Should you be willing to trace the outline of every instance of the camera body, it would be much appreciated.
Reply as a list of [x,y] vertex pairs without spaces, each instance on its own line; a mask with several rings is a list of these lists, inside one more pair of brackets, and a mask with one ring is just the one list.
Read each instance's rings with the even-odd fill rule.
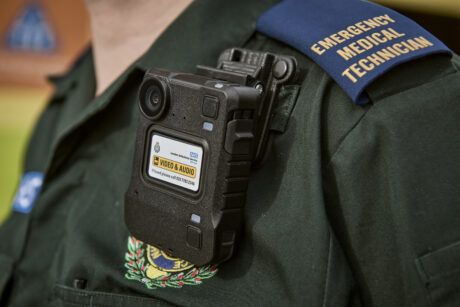
[[137,133],[131,182],[125,196],[125,221],[130,231],[135,237],[176,257],[184,259],[196,265],[222,262],[231,257],[236,242],[241,233],[243,221],[243,210],[252,161],[257,144],[254,129],[258,124],[258,109],[262,93],[255,88],[198,75],[151,69],[145,75],[139,91],[140,118]]

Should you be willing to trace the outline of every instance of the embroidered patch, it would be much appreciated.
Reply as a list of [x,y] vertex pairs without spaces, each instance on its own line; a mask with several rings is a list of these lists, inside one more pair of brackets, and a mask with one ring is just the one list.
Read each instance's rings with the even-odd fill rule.
[[19,188],[13,202],[13,211],[29,214],[32,209],[36,199],[41,189],[43,181],[43,174],[39,172],[28,172],[23,175],[21,180]]
[[136,280],[144,284],[147,288],[152,289],[169,287],[180,288],[185,285],[197,285],[202,283],[202,280],[212,278],[217,272],[217,266],[213,266],[209,265],[197,268],[192,264],[184,260],[174,258],[162,251],[130,236],[128,239],[128,251],[125,255],[125,267],[128,271],[125,275],[126,279]]

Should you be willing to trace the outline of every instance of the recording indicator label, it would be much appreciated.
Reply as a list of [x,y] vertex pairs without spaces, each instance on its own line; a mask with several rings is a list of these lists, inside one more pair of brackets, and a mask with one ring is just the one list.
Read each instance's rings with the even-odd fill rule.
[[174,139],[168,138],[157,134],[153,134],[151,143],[150,156],[148,167],[148,173],[150,177],[157,179],[194,191],[198,191],[200,182],[201,167],[203,159],[203,148],[198,146]]

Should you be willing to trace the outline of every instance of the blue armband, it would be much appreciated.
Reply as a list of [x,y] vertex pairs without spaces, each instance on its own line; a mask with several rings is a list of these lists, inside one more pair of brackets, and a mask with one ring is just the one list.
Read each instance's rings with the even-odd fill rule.
[[412,20],[392,10],[373,3],[357,0],[284,0],[262,15],[257,22],[257,30],[266,35],[281,41],[297,49],[308,56],[320,66],[337,82],[356,104],[365,104],[370,101],[364,90],[370,83],[392,68],[402,63],[434,53],[451,53],[450,49],[439,40]]

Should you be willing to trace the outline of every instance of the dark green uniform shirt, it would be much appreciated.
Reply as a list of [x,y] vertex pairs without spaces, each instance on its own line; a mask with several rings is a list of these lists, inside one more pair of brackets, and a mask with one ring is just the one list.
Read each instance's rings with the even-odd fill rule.
[[[158,40],[147,53],[129,68],[101,95],[94,99],[95,81],[91,51],[66,75],[54,79],[56,92],[38,122],[30,141],[23,172],[36,171],[45,173],[43,188],[30,215],[14,212],[0,229],[0,289],[2,306],[111,306],[204,305],[259,306],[282,305],[327,306],[452,306],[460,304],[460,88],[459,60],[445,55],[433,55],[400,66],[381,77],[367,89],[372,104],[356,106],[329,76],[311,60],[287,46],[255,32],[254,25],[258,16],[276,1],[229,1],[197,0]],[[137,91],[146,69],[156,67],[192,72],[196,64],[214,65],[220,52],[232,45],[296,56],[301,72],[295,84],[282,88],[272,125],[274,137],[265,165],[253,171],[248,192],[244,235],[234,258],[218,266],[197,268],[173,259],[176,271],[155,270],[158,253],[130,236],[123,219],[124,195],[130,179],[138,114]]]

